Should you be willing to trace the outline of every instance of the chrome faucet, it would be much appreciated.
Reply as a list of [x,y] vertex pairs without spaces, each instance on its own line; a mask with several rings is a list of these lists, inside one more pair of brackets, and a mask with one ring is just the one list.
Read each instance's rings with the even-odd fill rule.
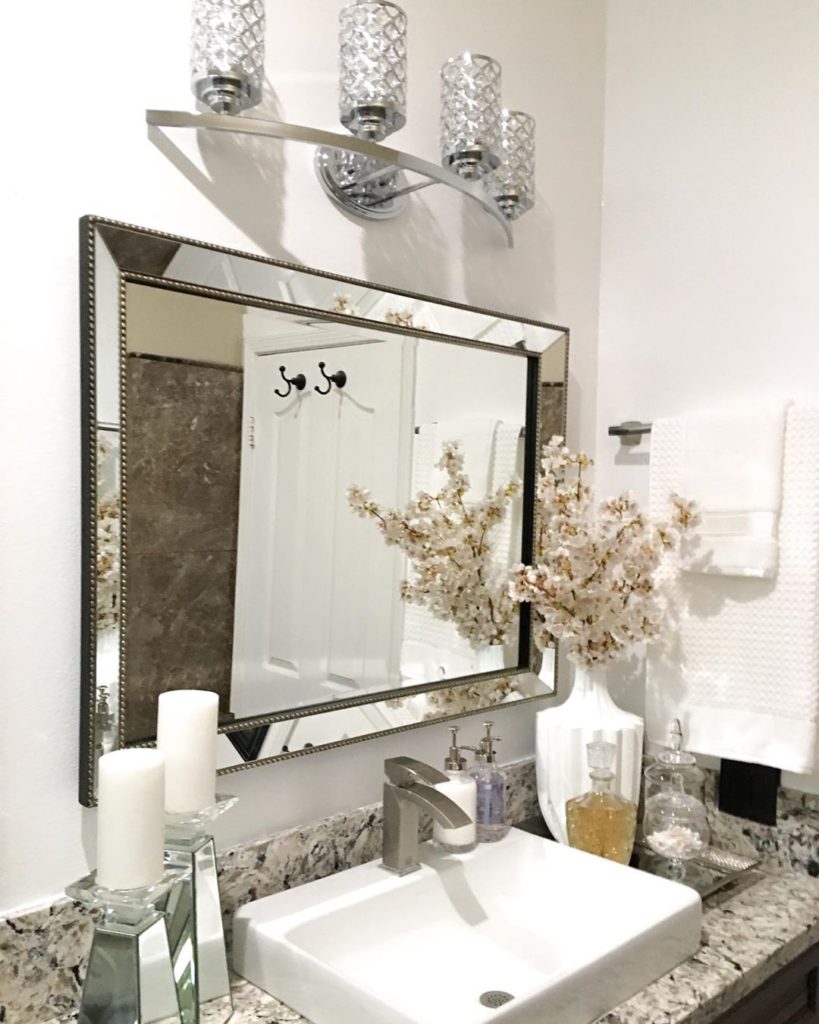
[[409,757],[398,757],[385,760],[384,768],[387,779],[383,786],[384,810],[382,867],[402,876],[419,869],[419,808],[425,809],[444,828],[459,828],[471,824],[472,820],[461,807],[434,787],[438,783],[449,781],[448,776],[434,767]]

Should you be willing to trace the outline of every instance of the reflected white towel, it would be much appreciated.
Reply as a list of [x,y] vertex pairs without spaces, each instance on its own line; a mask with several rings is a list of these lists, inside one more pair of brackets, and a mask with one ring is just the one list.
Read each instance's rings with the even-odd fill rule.
[[[447,670],[447,657],[474,658],[474,652],[469,643],[459,635],[453,623],[436,618],[427,608],[407,602],[403,607],[404,619],[400,662],[402,678],[409,679],[416,683],[436,681],[444,675],[452,675]],[[413,467],[413,497],[420,491],[435,493],[445,482],[444,475],[433,467],[440,458],[442,440],[457,439],[457,434],[441,436],[439,423],[420,424],[414,440]],[[493,430],[497,421],[487,421]],[[444,423],[443,430],[452,429]]]
[[419,426],[414,436],[413,457],[413,475],[412,494],[413,498],[420,491],[426,492],[430,490],[430,482],[434,465],[440,457],[440,450],[436,455],[437,423],[427,423]]
[[769,578],[776,574],[778,554],[777,533],[782,491],[782,466],[787,402],[781,401],[765,404],[744,404],[728,409],[657,421],[652,431],[652,459],[668,445],[682,444],[681,495],[697,502],[701,520],[693,540],[687,540],[683,548],[683,568],[688,572]]
[[[807,774],[817,768],[819,736],[819,409],[790,407],[785,433],[782,504],[779,525],[779,564],[776,580],[683,573],[678,584],[684,608],[666,649],[650,648],[647,685],[647,726],[650,739],[664,742],[672,718],[680,717],[692,750]],[[682,447],[679,443],[656,447],[652,436],[651,483],[651,514],[665,515],[669,492],[683,490]]]
[[[516,477],[521,481],[523,476],[523,458],[524,444],[521,424],[501,422],[496,429],[490,488],[493,493]],[[504,569],[521,562],[522,497],[518,495],[507,510],[506,516],[492,531],[493,559],[496,566]]]
[[[468,500],[479,501],[484,499],[489,488],[491,464],[494,439],[498,421],[485,418],[440,421],[437,426],[437,442],[434,462],[439,461],[443,443],[451,441],[460,441],[464,457],[464,470],[470,481],[470,488],[466,496]],[[429,487],[434,494],[446,483],[446,475],[440,469],[434,469]]]

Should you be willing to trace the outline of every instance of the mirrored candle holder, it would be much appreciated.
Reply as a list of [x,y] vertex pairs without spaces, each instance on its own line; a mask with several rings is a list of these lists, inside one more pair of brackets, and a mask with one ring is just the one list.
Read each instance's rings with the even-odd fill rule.
[[179,1000],[182,1024],[221,1024],[229,1019],[233,1010],[217,874],[215,844],[210,830],[214,821],[232,807],[239,798],[217,794],[216,803],[198,812],[187,814],[166,813],[165,863],[170,872],[178,872],[179,882],[168,894],[164,905],[174,977]]
[[183,870],[167,870],[162,878],[152,886],[128,890],[110,890],[96,884],[96,871],[66,887],[66,895],[101,915],[96,925],[78,1013],[78,1024],[183,1024],[171,959],[169,940],[161,904],[182,880]]

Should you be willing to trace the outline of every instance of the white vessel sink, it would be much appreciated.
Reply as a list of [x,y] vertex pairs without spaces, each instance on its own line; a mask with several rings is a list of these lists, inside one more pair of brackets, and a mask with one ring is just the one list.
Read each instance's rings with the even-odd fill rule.
[[376,861],[246,905],[235,917],[234,967],[241,975],[318,1024],[583,1024],[587,1024],[680,963],[699,947],[702,902],[694,890],[513,829],[507,838],[460,857],[446,856],[427,843],[422,848],[422,869],[403,878],[390,874]]

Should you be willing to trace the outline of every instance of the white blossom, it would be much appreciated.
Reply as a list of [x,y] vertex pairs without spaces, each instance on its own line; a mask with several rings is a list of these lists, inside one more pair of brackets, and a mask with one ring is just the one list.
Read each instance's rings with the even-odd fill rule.
[[352,316],[359,316],[359,310],[353,302],[351,296],[348,294],[335,293],[333,297],[333,304],[331,307],[331,312]]
[[405,328],[413,328],[421,330],[425,329],[423,325],[415,324],[413,312],[407,309],[403,310],[397,309],[386,311],[384,318],[385,322],[392,325]]
[[460,442],[449,441],[442,444],[442,456],[436,466],[446,473],[446,483],[436,495],[421,492],[403,509],[386,509],[373,500],[367,490],[355,485],[348,489],[348,503],[359,516],[375,518],[387,544],[398,546],[408,557],[413,572],[400,585],[403,600],[428,608],[437,618],[454,623],[459,634],[475,648],[502,645],[508,642],[512,628],[517,624],[517,606],[509,591],[506,570],[495,566],[492,557],[491,532],[502,521],[512,500],[520,491],[520,481],[513,479],[483,500],[474,502],[463,500],[470,486]]
[[606,664],[624,656],[633,645],[658,639],[668,611],[667,585],[660,585],[657,574],[669,552],[677,547],[681,535],[697,521],[694,505],[676,495],[670,496],[671,513],[667,521],[652,522],[641,512],[633,496],[626,494],[600,502],[595,510],[591,490],[583,481],[583,472],[594,464],[584,453],[573,453],[555,436],[544,447],[537,499],[540,520],[535,565],[517,565],[512,572],[509,593],[516,602],[530,602],[534,611],[534,639],[542,650],[559,640],[573,662],[585,665]]

